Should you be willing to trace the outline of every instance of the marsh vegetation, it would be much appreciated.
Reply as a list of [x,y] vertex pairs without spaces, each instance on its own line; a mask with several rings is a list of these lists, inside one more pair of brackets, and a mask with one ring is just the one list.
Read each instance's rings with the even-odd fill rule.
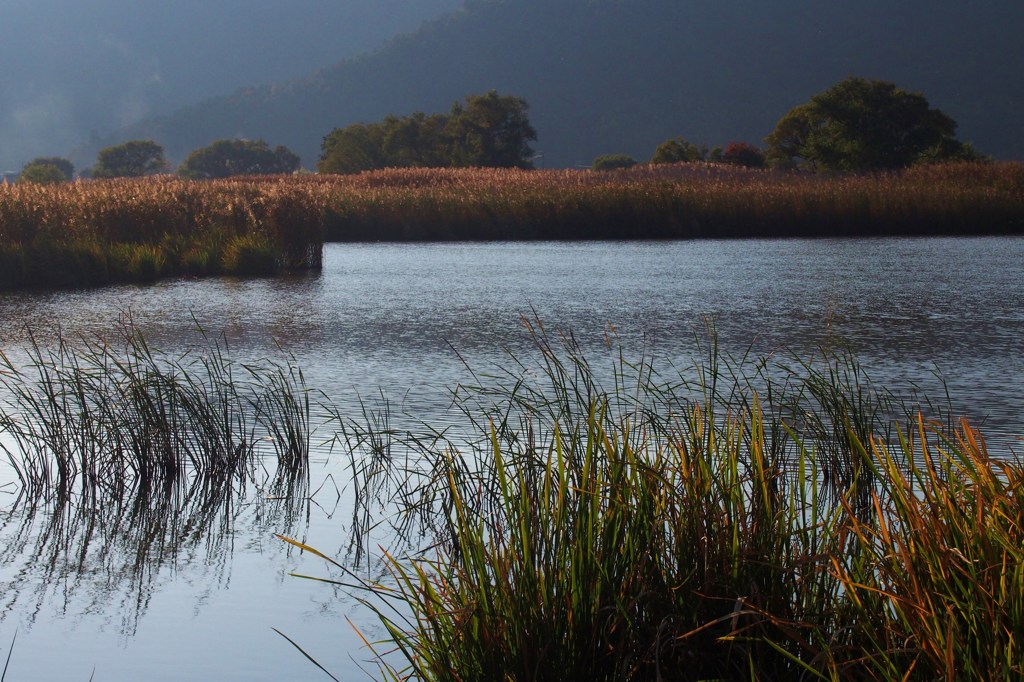
[[50,185],[24,184],[0,187],[0,284],[2,288],[91,286],[185,275],[252,275],[321,267],[323,240],[355,242],[394,241],[661,239],[915,235],[1020,234],[1024,227],[1024,164],[951,163],[872,175],[824,176],[704,163],[644,165],[610,172],[501,169],[389,169],[348,176],[282,176],[197,182],[161,177]]
[[322,262],[323,208],[315,196],[287,184],[244,181],[197,183],[162,176],[42,185],[31,183],[0,186],[0,289],[97,286],[120,282],[145,282],[168,276],[239,275],[263,275],[298,269],[320,269]]
[[390,431],[380,422],[352,422],[347,433],[365,526],[390,522],[399,542],[383,555],[391,578],[373,582],[297,540],[284,539],[325,559],[341,572],[331,580],[354,590],[387,627],[385,640],[373,643],[383,679],[648,680],[715,679],[1014,679],[1023,673],[1019,634],[1024,630],[1024,472],[1019,457],[989,452],[982,434],[938,403],[906,404],[870,381],[851,354],[828,348],[810,361],[727,357],[711,341],[691,369],[663,375],[648,359],[619,356],[611,368],[595,366],[570,334],[546,333],[538,321],[527,321],[536,343],[536,355],[516,358],[454,394],[472,427],[467,435]]
[[29,497],[65,499],[75,496],[97,503],[118,502],[135,490],[174,489],[189,480],[228,482],[245,478],[256,464],[256,457],[273,457],[272,470],[295,477],[306,471],[310,445],[310,399],[301,370],[288,362],[238,363],[231,359],[223,339],[209,339],[207,345],[176,356],[154,351],[128,320],[119,339],[85,338],[69,339],[59,335],[53,347],[31,346],[27,365],[16,365],[0,353],[0,444],[17,477],[21,492]]

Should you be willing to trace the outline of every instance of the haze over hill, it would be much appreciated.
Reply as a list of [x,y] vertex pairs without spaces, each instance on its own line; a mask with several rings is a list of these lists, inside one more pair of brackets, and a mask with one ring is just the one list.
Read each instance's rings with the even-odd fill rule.
[[294,148],[308,168],[315,164],[323,136],[335,127],[416,111],[444,111],[465,95],[493,89],[527,98],[539,137],[540,166],[586,165],[599,153],[627,153],[645,161],[659,142],[679,134],[697,143],[722,144],[734,139],[759,143],[786,111],[848,75],[890,80],[911,91],[918,91],[960,123],[960,138],[997,157],[1024,158],[1024,78],[1024,43],[1018,36],[1024,21],[1024,2],[1004,0],[969,5],[952,0],[922,2],[869,0],[859,2],[788,0],[478,0],[370,54],[338,63],[302,80],[236,92],[130,128],[105,143],[133,137],[154,137],[177,159],[215,139],[234,136],[259,137]]
[[[356,56],[338,27],[335,56],[329,58],[331,30],[308,17],[319,10],[326,17],[332,3],[325,0],[292,3],[277,16],[268,0],[245,5],[279,22],[277,34],[290,46],[264,58],[252,44],[276,43],[269,38],[257,39],[241,18],[235,27],[227,12],[218,10],[219,30],[200,24],[197,1],[176,9],[181,36],[188,35],[186,13],[196,25],[194,38],[176,40],[177,51],[219,53],[200,61],[216,71],[225,53],[237,54],[234,63],[246,73],[238,84],[269,83],[300,65],[283,57],[297,50],[305,61],[345,59],[300,79],[238,89],[163,116],[145,120],[83,145],[73,157],[79,167],[91,164],[99,147],[133,138],[152,138],[164,145],[172,161],[180,162],[190,151],[223,137],[261,138],[293,148],[309,169],[315,165],[323,136],[335,127],[416,111],[447,111],[455,100],[491,89],[525,97],[537,132],[538,166],[588,165],[597,154],[626,153],[645,161],[659,142],[678,135],[712,145],[739,139],[759,144],[784,112],[849,75],[888,80],[920,93],[960,123],[959,137],[1000,158],[1024,158],[1024,78],[1024,44],[1018,33],[1024,22],[1024,2],[1000,0],[969,6],[957,0],[866,0],[856,3],[825,0],[474,0],[409,34],[398,36],[372,52]],[[407,25],[415,19],[402,1],[351,0],[366,22],[365,35],[383,33],[384,27],[369,6],[403,8]],[[162,68],[163,80],[198,78],[207,90],[216,87],[201,68]],[[63,121],[41,104],[40,110],[54,118],[52,140],[66,139]],[[220,53],[199,40],[211,36],[232,48]],[[420,3],[421,15],[444,5],[444,0]],[[68,154],[71,148],[41,148],[38,153]],[[132,99],[120,104],[133,118]],[[109,89],[97,102],[118,98]],[[116,0],[125,12],[132,14],[127,0]]]
[[76,0],[3,1],[0,30],[0,171],[15,170],[34,156],[68,155],[93,134],[106,136],[127,125],[247,85],[257,85],[299,77],[327,64],[375,48],[398,32],[414,30],[421,22],[457,7],[462,0],[294,0],[286,4],[275,0],[180,0],[170,3],[147,0],[107,0],[95,4]]

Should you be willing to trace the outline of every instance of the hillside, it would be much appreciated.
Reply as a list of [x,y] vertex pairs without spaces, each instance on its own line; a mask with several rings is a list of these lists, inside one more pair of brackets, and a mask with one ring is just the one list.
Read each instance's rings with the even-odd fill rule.
[[[334,127],[415,111],[444,111],[464,95],[493,89],[527,98],[538,134],[539,165],[549,167],[584,165],[602,153],[627,153],[646,160],[660,141],[678,135],[711,145],[739,139],[759,143],[788,109],[850,74],[894,81],[908,90],[919,91],[960,123],[960,138],[999,158],[1024,158],[1024,78],[1024,43],[1017,34],[1024,23],[1024,5],[1017,0],[999,0],[969,7],[953,0],[927,2],[752,0],[477,0],[409,35],[398,37],[373,53],[338,63],[302,80],[241,90],[126,129],[101,143],[150,136],[163,144],[177,161],[193,149],[225,136],[263,137],[274,144],[286,144],[300,154],[306,167],[314,166],[322,137]],[[80,155],[95,154],[92,146]]]
[[0,171],[18,170],[25,161],[36,156],[65,155],[92,135],[107,135],[125,126],[240,87],[297,78],[325,65],[376,48],[397,33],[416,29],[423,22],[458,7],[462,0],[295,0],[286,4],[272,0],[180,0],[170,3],[153,0],[106,0],[100,3],[84,3],[79,0],[37,0],[3,3],[0,40]]

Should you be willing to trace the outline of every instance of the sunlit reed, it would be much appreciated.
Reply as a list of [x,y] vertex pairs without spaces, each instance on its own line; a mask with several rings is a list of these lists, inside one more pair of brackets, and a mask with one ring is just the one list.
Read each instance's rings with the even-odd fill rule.
[[195,182],[166,177],[45,184],[0,185],[0,288],[97,286],[114,282],[151,281],[161,277],[183,275],[262,275],[297,269],[320,269],[322,261],[324,207],[319,196],[289,182],[288,178]]

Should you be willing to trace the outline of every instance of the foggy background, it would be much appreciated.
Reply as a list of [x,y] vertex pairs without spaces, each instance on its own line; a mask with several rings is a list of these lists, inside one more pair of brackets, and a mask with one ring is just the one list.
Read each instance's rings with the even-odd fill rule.
[[291,79],[378,46],[398,32],[415,30],[424,20],[459,6],[460,0],[237,0],[177,0],[168,3],[149,0],[105,0],[96,3],[77,0],[0,0],[0,171],[17,170],[35,156],[68,156],[92,136],[108,135],[125,126],[242,87]]
[[492,89],[526,98],[538,137],[539,167],[588,166],[597,154],[624,153],[646,162],[660,142],[676,136],[712,146],[740,140],[760,145],[782,114],[850,75],[893,81],[910,92],[920,92],[959,123],[958,137],[995,158],[1024,158],[1024,40],[1024,2],[1004,0],[969,5],[958,0],[819,0],[337,0],[175,2],[112,0],[87,6],[68,0],[0,0],[0,171],[17,170],[35,156],[67,156],[80,171],[93,163],[99,148],[131,139],[153,139],[163,145],[172,164],[180,163],[188,153],[217,139],[241,137],[286,145],[299,154],[306,169],[315,167],[323,137],[336,127],[420,111],[447,111],[455,100]]

